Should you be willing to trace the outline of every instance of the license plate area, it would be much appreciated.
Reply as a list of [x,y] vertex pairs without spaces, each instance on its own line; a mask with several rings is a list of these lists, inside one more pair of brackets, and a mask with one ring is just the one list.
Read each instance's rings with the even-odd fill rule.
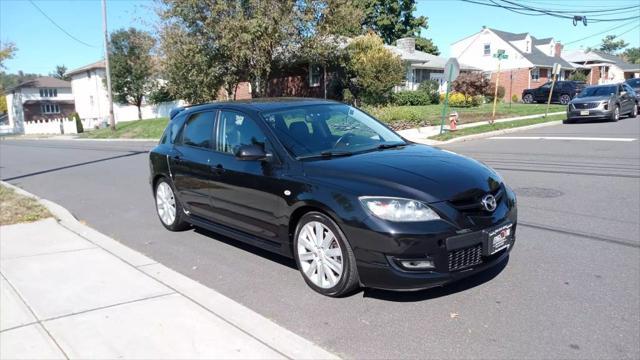
[[486,238],[485,242],[484,251],[485,255],[489,256],[494,254],[498,252],[503,249],[507,248],[511,245],[511,241],[513,237],[513,224],[507,224],[486,232]]
[[580,110],[580,115],[583,116],[588,116],[589,114],[589,110],[582,110],[581,112]]

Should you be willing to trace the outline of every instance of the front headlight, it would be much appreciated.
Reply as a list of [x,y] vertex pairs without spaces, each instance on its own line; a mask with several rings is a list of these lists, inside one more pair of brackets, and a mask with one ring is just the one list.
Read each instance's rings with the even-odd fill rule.
[[436,220],[441,218],[429,206],[419,201],[409,199],[386,197],[367,197],[359,197],[360,201],[367,210],[376,217],[386,220],[400,222],[412,222]]

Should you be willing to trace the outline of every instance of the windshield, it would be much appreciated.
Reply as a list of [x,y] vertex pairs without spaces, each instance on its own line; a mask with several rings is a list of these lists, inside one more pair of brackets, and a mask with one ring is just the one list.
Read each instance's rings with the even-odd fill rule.
[[608,96],[614,94],[616,94],[617,90],[616,86],[599,86],[597,87],[589,87],[584,89],[578,96],[579,97],[602,96]]
[[266,113],[263,116],[268,125],[272,127],[276,135],[286,148],[296,157],[331,156],[347,155],[355,152],[406,144],[401,138],[376,120],[355,108],[344,104],[327,104],[323,105],[308,106]]

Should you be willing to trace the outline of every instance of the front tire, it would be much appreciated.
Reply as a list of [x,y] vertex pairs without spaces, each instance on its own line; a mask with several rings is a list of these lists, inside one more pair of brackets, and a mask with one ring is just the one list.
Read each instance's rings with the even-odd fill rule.
[[610,119],[612,122],[616,122],[619,120],[620,116],[620,109],[619,105],[616,105],[612,114],[612,115]]
[[522,99],[524,103],[529,104],[533,103],[534,100],[532,95],[530,94],[525,94]]
[[357,272],[355,257],[346,237],[335,222],[327,216],[318,212],[309,212],[300,219],[297,225],[294,237],[293,252],[296,263],[306,283],[315,291],[326,296],[339,297],[350,293],[359,287],[359,278]]
[[185,216],[179,200],[175,194],[174,188],[169,180],[165,178],[161,178],[156,184],[155,191],[156,208],[159,219],[164,227],[171,231],[181,231],[187,229],[190,225],[184,220]]
[[567,94],[562,94],[560,97],[560,102],[562,105],[566,105],[571,101],[571,97]]

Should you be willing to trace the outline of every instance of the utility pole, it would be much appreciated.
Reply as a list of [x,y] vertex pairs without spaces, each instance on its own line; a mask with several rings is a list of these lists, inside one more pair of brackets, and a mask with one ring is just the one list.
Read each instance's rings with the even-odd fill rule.
[[489,122],[489,124],[493,124],[495,120],[496,107],[497,103],[497,97],[499,84],[500,72],[500,66],[501,60],[509,58],[508,57],[508,56],[505,52],[505,50],[498,50],[496,54],[493,55],[493,57],[498,59],[498,65],[497,70],[495,87],[494,96],[492,116]]
[[107,85],[107,89],[109,108],[109,124],[110,128],[114,131],[116,130],[114,114],[113,105],[112,93],[111,78],[109,61],[108,46],[108,33],[107,28],[106,5],[106,0],[102,0],[102,13],[103,21],[104,43],[105,63],[106,71]]

